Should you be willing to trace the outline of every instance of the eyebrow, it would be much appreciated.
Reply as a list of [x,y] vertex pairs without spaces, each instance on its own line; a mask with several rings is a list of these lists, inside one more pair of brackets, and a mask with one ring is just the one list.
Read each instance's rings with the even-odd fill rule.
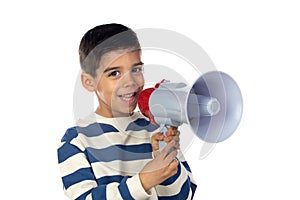
[[109,67],[105,69],[103,73],[105,73],[109,71],[115,70],[121,68],[117,66],[115,67]]
[[[122,68],[120,66],[116,66],[114,67],[109,67],[105,69],[103,73],[105,73],[109,71],[116,70]],[[133,68],[134,67],[141,65],[145,65],[144,64],[143,62],[140,62],[133,64]]]

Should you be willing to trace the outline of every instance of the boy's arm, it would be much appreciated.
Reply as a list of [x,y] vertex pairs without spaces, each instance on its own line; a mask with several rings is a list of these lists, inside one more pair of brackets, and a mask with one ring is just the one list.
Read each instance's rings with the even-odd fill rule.
[[185,160],[181,152],[179,152],[178,159],[179,160],[178,169],[176,174],[165,181],[155,187],[157,194],[160,197],[164,197],[164,199],[193,199],[194,194],[197,186],[194,180],[193,179],[192,174],[190,168],[188,164]]
[[[165,181],[155,187],[156,190],[159,197],[163,197],[163,199],[192,199],[194,195],[197,185],[196,187],[195,180],[194,182],[190,168],[184,157],[182,153],[179,149],[177,158],[178,162],[177,169],[177,173]],[[170,143],[172,141],[176,141],[177,146],[180,148],[180,139],[179,135],[180,133],[177,129],[177,127],[170,126],[163,137],[163,139],[166,143]],[[157,134],[152,137],[152,147],[154,151],[158,149],[158,141],[162,140],[161,135]]]
[[70,142],[63,142],[58,151],[59,167],[61,172],[65,193],[70,199],[96,199],[98,200],[105,199],[109,200],[110,199],[116,200],[121,199],[147,199],[152,195],[144,191],[138,174],[131,177],[125,176],[115,176],[115,182],[106,183],[105,179],[109,177],[103,177],[103,184],[98,185],[90,164],[87,159],[83,149],[81,149],[75,145]]

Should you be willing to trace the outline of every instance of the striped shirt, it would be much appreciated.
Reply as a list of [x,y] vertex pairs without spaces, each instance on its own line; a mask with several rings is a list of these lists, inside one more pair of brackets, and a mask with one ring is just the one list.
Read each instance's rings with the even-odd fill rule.
[[196,189],[196,185],[192,178],[191,171],[187,163],[182,156],[178,156],[179,163],[177,173],[159,185],[146,192],[143,188],[138,174],[148,162],[153,159],[151,141],[151,135],[159,131],[159,127],[152,124],[139,113],[134,113],[131,117],[109,118],[105,118],[93,113],[85,119],[78,122],[77,126],[68,129],[62,139],[58,151],[58,161],[64,187],[65,194],[71,199],[83,199],[112,200],[124,199],[128,200],[135,199],[139,200],[148,199],[154,200],[157,199],[165,200],[170,199],[192,199],[194,193]]

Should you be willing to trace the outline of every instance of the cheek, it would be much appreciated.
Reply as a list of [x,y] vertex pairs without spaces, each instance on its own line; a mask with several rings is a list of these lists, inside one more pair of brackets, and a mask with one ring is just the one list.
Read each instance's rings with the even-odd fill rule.
[[107,86],[104,90],[104,92],[106,99],[113,99],[115,95],[114,96],[115,92],[115,87],[114,87],[111,85]]
[[100,81],[100,83],[98,85],[97,89],[100,94],[106,99],[104,100],[110,100],[112,98],[115,88],[114,84],[110,83],[107,81]]
[[142,87],[143,89],[144,83],[144,79],[143,75],[136,77],[135,82],[137,83],[138,87]]

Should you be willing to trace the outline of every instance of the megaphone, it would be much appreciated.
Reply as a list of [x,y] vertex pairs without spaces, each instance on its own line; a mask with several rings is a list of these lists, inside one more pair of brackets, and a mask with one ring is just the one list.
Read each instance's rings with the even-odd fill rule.
[[202,140],[209,143],[216,143],[224,141],[232,135],[238,126],[242,117],[243,105],[242,94],[236,82],[230,76],[223,72],[215,71],[210,71],[199,77],[191,87],[184,83],[173,83],[164,80],[153,88],[146,89],[141,92],[138,99],[138,105],[141,112],[150,119],[151,122],[158,124],[168,125],[178,127],[184,123],[189,124],[195,134]]

